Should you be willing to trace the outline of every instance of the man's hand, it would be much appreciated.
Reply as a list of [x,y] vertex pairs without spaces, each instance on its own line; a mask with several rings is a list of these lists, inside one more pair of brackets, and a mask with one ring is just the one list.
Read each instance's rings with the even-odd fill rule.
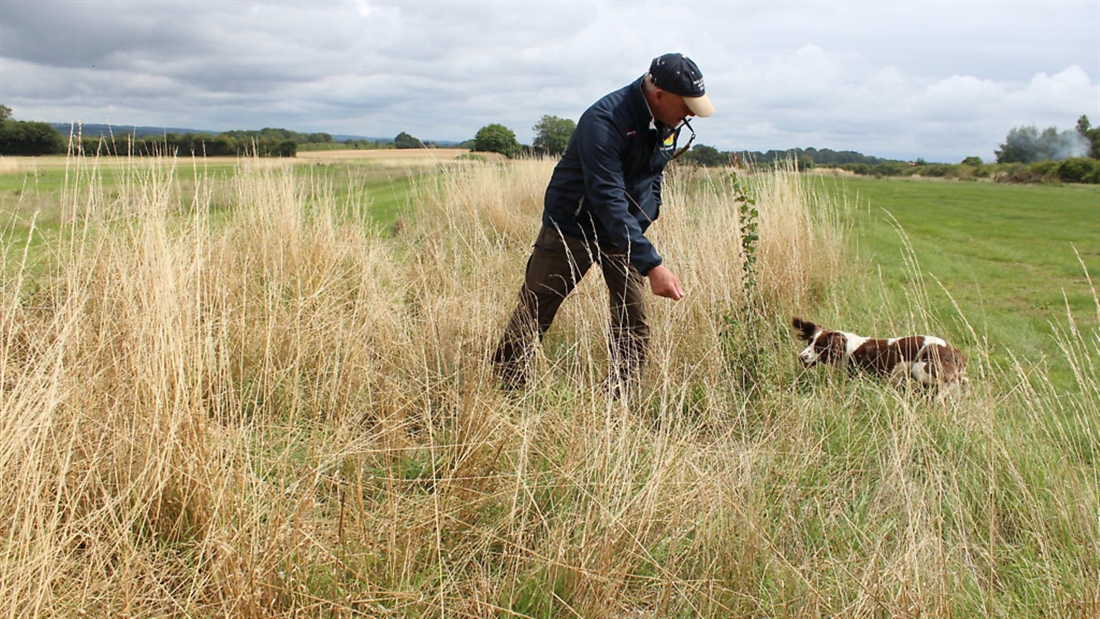
[[667,268],[662,265],[658,265],[650,270],[647,275],[654,295],[667,298],[674,300],[680,300],[683,296],[683,291],[680,283],[677,277]]

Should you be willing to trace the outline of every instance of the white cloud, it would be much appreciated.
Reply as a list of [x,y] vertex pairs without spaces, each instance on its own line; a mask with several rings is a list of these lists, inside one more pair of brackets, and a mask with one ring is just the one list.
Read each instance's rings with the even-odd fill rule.
[[1095,104],[1093,110],[1076,110],[1073,104],[1082,101],[1100,102],[1100,85],[1092,83],[1088,75],[1078,66],[1071,66],[1049,77],[1046,73],[1039,73],[1032,78],[1025,89],[1010,96],[1010,103],[1022,112],[1048,117],[1074,113],[1095,111]]
[[989,80],[982,80],[972,76],[954,75],[946,79],[931,84],[920,93],[915,106],[916,111],[914,117],[919,120],[958,122],[972,122],[980,120],[1006,96],[1006,88],[1002,85]]
[[503,122],[528,142],[533,124],[544,114],[575,118],[595,99],[642,74],[653,56],[683,50],[700,63],[719,113],[696,124],[700,142],[728,150],[808,147],[856,150],[878,156],[954,161],[975,153],[988,159],[1010,128],[1024,124],[1070,128],[1083,113],[1100,123],[1100,3],[1092,2],[595,2],[269,1],[245,2],[45,1],[4,0],[0,13],[0,102],[12,108],[17,118],[63,122],[75,120],[218,130],[278,126],[296,130],[392,137],[402,130],[425,139],[465,139],[490,122]]

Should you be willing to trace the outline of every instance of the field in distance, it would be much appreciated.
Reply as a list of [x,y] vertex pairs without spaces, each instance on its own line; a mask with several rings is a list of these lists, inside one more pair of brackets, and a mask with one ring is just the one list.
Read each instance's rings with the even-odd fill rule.
[[[385,165],[433,164],[457,160],[471,152],[466,149],[400,149],[306,151],[298,153],[294,159],[266,158],[254,160],[277,165],[288,162],[347,161],[361,161]],[[60,169],[73,165],[77,158],[65,156],[21,157],[2,156],[0,160],[0,174],[8,174]],[[97,166],[114,168],[132,164],[136,161],[155,161],[159,158],[141,157],[133,160],[125,157],[99,157],[89,156],[85,159],[94,159]],[[216,166],[234,164],[240,161],[240,157],[195,157],[205,166]],[[180,154],[174,158],[181,161],[193,159],[189,154]],[[494,153],[479,153],[478,157],[490,159]]]
[[[297,154],[296,159],[315,161],[337,160],[341,161],[352,160],[361,160],[373,162],[427,162],[432,163],[450,161],[470,153],[469,149],[459,149],[394,149],[356,150],[303,151]],[[479,153],[478,155],[484,157],[489,153]]]

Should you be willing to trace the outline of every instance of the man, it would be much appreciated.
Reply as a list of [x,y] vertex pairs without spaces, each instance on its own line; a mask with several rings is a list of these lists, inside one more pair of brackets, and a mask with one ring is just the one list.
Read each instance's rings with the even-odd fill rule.
[[623,88],[604,96],[583,113],[545,192],[542,227],[534,244],[517,304],[492,360],[505,388],[524,387],[535,339],[544,336],[561,304],[593,264],[599,265],[610,293],[611,321],[609,339],[611,367],[609,387],[617,394],[628,388],[640,373],[646,359],[649,336],[643,287],[647,277],[652,293],[676,301],[684,295],[679,279],[666,266],[644,232],[660,213],[663,171],[667,163],[690,147],[694,132],[685,147],[676,151],[676,141],[689,116],[708,117],[715,111],[705,91],[703,77],[696,63],[681,54],[666,54],[652,60],[649,72]]

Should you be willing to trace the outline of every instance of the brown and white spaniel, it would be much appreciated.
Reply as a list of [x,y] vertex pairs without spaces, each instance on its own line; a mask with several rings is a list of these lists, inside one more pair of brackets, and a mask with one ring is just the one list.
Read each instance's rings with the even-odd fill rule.
[[842,366],[853,372],[864,372],[887,377],[908,376],[922,384],[938,388],[940,399],[957,388],[967,384],[965,356],[938,336],[909,336],[886,339],[875,339],[850,333],[830,330],[795,316],[792,323],[800,338],[809,344],[798,357],[807,368],[822,363]]

